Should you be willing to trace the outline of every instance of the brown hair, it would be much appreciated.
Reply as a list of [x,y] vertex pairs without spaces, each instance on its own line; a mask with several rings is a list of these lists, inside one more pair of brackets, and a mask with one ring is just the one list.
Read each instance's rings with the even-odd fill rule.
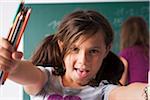
[[[87,10],[80,10],[72,13],[67,16],[66,15],[60,24],[56,33],[54,36],[49,36],[43,40],[43,42],[33,55],[31,59],[33,63],[33,64],[38,65],[49,65],[55,68],[53,73],[56,75],[64,75],[65,71],[63,59],[65,55],[66,56],[69,51],[70,46],[78,40],[81,36],[85,36],[85,40],[86,39],[92,36],[98,32],[102,33],[103,34],[106,46],[108,46],[113,42],[114,34],[112,29],[109,23],[104,16],[103,16],[99,13],[95,11]],[[91,85],[93,86],[97,86],[102,79],[99,77],[101,77],[100,75],[101,71],[99,71],[95,80]],[[60,40],[63,44],[63,49],[60,51],[58,44],[58,40]],[[121,73],[119,72],[120,73],[117,72],[114,77],[116,78],[115,81],[111,80],[109,80],[114,82],[114,83],[118,82],[117,74]],[[115,65],[118,66],[122,69],[123,67],[118,64],[119,65]],[[109,61],[105,60],[103,61],[105,61],[109,63]],[[92,84],[97,83],[94,85]],[[104,65],[103,63],[102,66]],[[108,65],[111,66],[113,65]]]
[[133,17],[129,17],[122,25],[121,32],[121,50],[125,48],[130,47],[136,45],[141,45],[145,47],[143,48],[147,53],[148,56],[149,44],[149,36],[148,27],[145,21],[142,17],[136,16],[131,16]]

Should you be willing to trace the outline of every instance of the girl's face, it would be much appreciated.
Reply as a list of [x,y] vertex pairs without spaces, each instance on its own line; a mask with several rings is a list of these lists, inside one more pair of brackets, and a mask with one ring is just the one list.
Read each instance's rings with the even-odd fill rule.
[[83,37],[82,37],[76,42],[72,45],[70,49],[70,53],[65,56],[64,60],[66,71],[65,75],[63,76],[62,81],[64,85],[64,86],[79,87],[83,85],[86,85],[90,80],[96,76],[96,74],[100,68],[103,60],[104,58],[107,54],[109,50],[109,48],[105,46],[104,38],[102,33],[98,33],[93,36],[89,38],[84,41],[83,42]]

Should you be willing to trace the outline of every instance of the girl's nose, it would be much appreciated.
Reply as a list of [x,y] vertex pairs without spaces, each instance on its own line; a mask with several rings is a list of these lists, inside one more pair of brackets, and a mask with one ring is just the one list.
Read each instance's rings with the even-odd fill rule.
[[90,62],[89,58],[90,59],[87,53],[83,51],[79,53],[78,56],[78,62],[82,64],[86,64],[85,65]]

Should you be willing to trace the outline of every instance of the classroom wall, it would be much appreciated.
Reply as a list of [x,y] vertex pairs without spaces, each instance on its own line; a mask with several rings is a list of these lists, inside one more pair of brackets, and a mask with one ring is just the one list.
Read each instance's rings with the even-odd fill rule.
[[[27,28],[25,32],[25,51],[26,54],[25,55],[27,58],[30,57],[30,56],[34,49],[37,45],[43,38],[44,37],[50,34],[54,34],[56,32],[56,28],[59,23],[64,16],[65,15],[75,10],[80,9],[88,9],[95,10],[103,14],[108,20],[112,26],[114,30],[115,34],[115,37],[113,46],[112,50],[116,53],[118,53],[119,49],[120,35],[120,27],[123,21],[130,16],[142,16],[148,23],[149,21],[149,6],[148,2],[99,2],[95,3],[68,3],[48,4],[27,4],[26,6],[32,7],[32,12]],[[26,48],[26,45],[27,46],[29,47]],[[33,43],[32,44],[32,45],[29,44]]]
[[35,3],[76,3],[76,2],[80,3],[84,3],[87,2],[85,3],[90,2],[139,2],[143,1],[141,2],[145,1],[149,1],[147,0],[74,0],[76,1],[68,0],[25,0],[25,3],[30,3],[28,4]]
[[[69,13],[73,10],[77,8],[95,9],[101,12],[108,18],[112,25],[115,31],[115,39],[114,43],[113,50],[116,54],[119,50],[119,36],[120,26],[121,24],[127,17],[137,15],[144,17],[144,18],[148,23],[149,21],[149,1],[147,0],[78,0],[74,1],[70,0],[25,0],[26,6],[29,6],[33,8],[32,11],[31,17],[27,26],[27,28],[25,31],[25,36],[23,42],[24,42],[25,50],[24,49],[26,59],[30,58],[31,55],[33,51],[38,44],[43,38],[44,37],[49,34],[53,34],[56,30],[56,27],[59,22],[64,15]],[[16,6],[9,5],[10,2],[13,3],[19,0],[0,0],[0,34],[6,35],[8,33],[10,25],[12,21],[12,15],[15,11],[14,12]],[[5,86],[1,87],[0,92],[0,100],[2,99],[7,100],[13,99],[18,100],[22,100],[22,88],[21,86],[8,80]],[[26,94],[24,93],[23,97],[25,98],[23,100],[28,100],[31,98]],[[18,90],[18,93],[14,91],[14,90]],[[21,50],[23,50],[23,47],[21,47]],[[11,91],[13,91],[13,92],[14,93],[10,92]],[[2,98],[2,96],[4,97],[6,98]],[[66,10],[63,9],[66,8]],[[5,6],[4,4],[5,1]],[[75,2],[77,3],[72,3]],[[45,18],[44,20],[42,19]]]
[[[38,3],[37,4],[35,3],[25,5],[32,8],[31,18],[30,16],[29,22],[26,29],[24,37],[24,43],[25,49],[24,47],[25,57],[27,59],[29,59],[35,48],[45,36],[52,34],[53,34],[56,32],[56,28],[60,21],[64,16],[65,15],[77,9],[88,9],[95,10],[103,14],[108,20],[112,26],[112,29],[113,27],[115,33],[115,37],[112,50],[114,52],[117,54],[119,52],[120,34],[120,27],[123,21],[130,16],[142,16],[148,23],[149,21],[149,2],[147,1],[140,2],[142,1],[138,2],[97,2],[91,3],[93,2],[87,3],[43,3],[44,4]],[[24,100],[28,100],[29,98],[25,93],[24,96]]]
[[[8,33],[13,21],[13,19],[15,15],[17,7],[17,5],[20,3],[18,2],[10,2],[10,1],[8,2],[7,0],[3,1],[5,0],[0,0],[0,36],[7,37],[7,33]],[[4,85],[0,86],[0,100],[23,100],[23,90],[22,86],[8,79],[7,79]],[[23,45],[19,45],[18,50],[23,51]],[[20,44],[23,44],[23,42],[22,40]]]

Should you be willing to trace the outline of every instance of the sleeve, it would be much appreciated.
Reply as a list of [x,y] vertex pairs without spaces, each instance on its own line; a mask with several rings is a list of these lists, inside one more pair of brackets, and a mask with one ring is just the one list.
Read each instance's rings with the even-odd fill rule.
[[44,67],[38,66],[38,68],[42,71],[48,76],[48,80],[45,84],[42,89],[36,96],[40,96],[45,97],[51,87],[50,88],[51,84],[50,86],[50,80],[51,82],[50,77],[52,76],[52,72],[53,68],[51,67]]
[[100,95],[101,95],[101,99],[99,100],[109,100],[108,97],[109,99],[109,95],[110,93],[113,89],[118,87],[118,85],[111,84],[106,80],[105,80],[101,82],[100,85],[102,87],[102,91]]
[[128,56],[130,56],[129,51],[128,49],[123,49],[125,50],[120,51],[118,55],[126,59],[127,61],[130,57]]

